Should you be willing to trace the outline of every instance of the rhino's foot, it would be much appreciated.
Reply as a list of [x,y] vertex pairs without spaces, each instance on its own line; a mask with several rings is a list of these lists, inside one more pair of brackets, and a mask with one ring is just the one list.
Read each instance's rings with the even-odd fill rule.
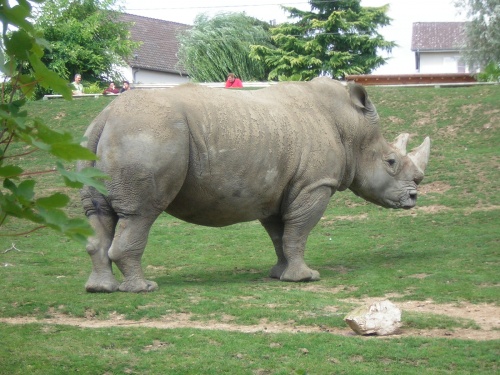
[[108,274],[104,275],[92,272],[85,286],[87,292],[98,293],[109,293],[118,291],[120,284],[114,277],[112,274]]
[[282,263],[279,263],[272,267],[272,268],[269,275],[272,278],[280,279],[282,274],[283,274],[287,266],[287,264],[286,263],[280,264]]
[[316,281],[320,280],[320,276],[319,272],[311,269],[304,265],[301,267],[294,267],[296,268],[288,267],[281,275],[280,280],[283,281],[295,282],[308,281]]
[[158,286],[156,282],[143,279],[135,280],[125,281],[119,285],[119,291],[126,292],[138,293],[145,292],[151,292],[157,290]]

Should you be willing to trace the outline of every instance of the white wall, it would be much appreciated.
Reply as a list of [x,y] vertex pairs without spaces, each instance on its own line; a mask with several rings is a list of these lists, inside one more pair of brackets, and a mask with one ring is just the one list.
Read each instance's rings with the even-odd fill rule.
[[[124,78],[131,83],[133,82],[132,70],[129,66],[121,67],[123,66],[114,67],[119,73],[121,73]],[[121,87],[121,82],[120,85]]]
[[448,52],[430,53],[420,52],[420,73],[464,73],[469,71],[461,62],[459,53],[455,52]]
[[178,74],[162,72],[140,69],[135,73],[135,78],[131,68],[128,66],[126,67],[121,67],[117,68],[120,72],[131,84],[135,83],[142,84],[179,84],[189,82],[189,77]]
[[154,83],[157,84],[177,84],[189,82],[189,77],[171,73],[153,71],[141,69],[135,72],[135,79],[133,79],[133,83],[146,84]]

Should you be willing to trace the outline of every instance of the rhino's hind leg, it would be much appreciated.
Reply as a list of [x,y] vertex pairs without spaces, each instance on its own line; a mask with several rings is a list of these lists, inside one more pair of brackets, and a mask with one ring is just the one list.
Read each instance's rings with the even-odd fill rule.
[[273,243],[277,257],[277,263],[272,268],[269,276],[272,278],[280,279],[281,276],[286,268],[288,264],[287,260],[283,252],[283,240],[284,224],[280,217],[274,216],[260,221],[270,237]]
[[150,292],[158,289],[157,283],[153,281],[145,280],[141,265],[141,259],[147,243],[148,234],[151,227],[158,215],[155,215],[147,217],[139,215],[130,215],[132,216],[121,217],[118,222],[116,229],[116,233],[109,252],[110,259],[115,263],[122,273],[124,277],[124,281],[119,286],[119,290],[125,292]]
[[94,214],[89,217],[89,221],[95,232],[95,235],[89,238],[87,245],[87,249],[92,261],[92,271],[86,284],[85,287],[88,292],[113,292],[117,291],[119,287],[119,283],[115,278],[112,271],[112,263],[108,256],[108,251],[111,245],[114,233],[114,229],[116,224],[116,217],[103,214]]

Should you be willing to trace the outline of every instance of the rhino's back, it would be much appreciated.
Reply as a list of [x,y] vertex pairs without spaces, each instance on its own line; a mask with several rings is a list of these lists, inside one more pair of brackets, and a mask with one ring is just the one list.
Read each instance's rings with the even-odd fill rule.
[[326,177],[333,170],[327,171],[325,160],[327,155],[338,140],[330,116],[317,106],[317,100],[306,84],[275,87],[256,91],[244,91],[183,88],[193,100],[183,100],[187,121],[190,131],[190,163],[185,183],[176,198],[166,211],[184,220],[205,225],[224,225],[263,218],[279,213],[282,201],[297,178],[310,179]]
[[[332,177],[336,172],[325,160],[336,158],[342,165],[341,149],[332,157],[332,150],[340,143],[327,102],[335,95],[344,95],[345,89],[327,85],[325,93],[309,83],[285,84],[255,91],[215,89],[189,84],[166,90],[135,90],[127,93],[111,104],[106,132],[107,146],[114,149],[124,138],[141,146],[144,156],[137,156],[138,162],[142,158],[149,163],[166,163],[165,158],[183,158],[186,152],[186,173],[180,189],[166,211],[186,221],[204,225],[219,226],[263,218],[279,212],[282,201],[299,179],[305,185],[310,180]],[[151,155],[151,150],[161,150],[162,156]],[[178,151],[168,154],[169,147]],[[116,163],[127,163],[129,157]],[[137,173],[141,173],[140,164]]]

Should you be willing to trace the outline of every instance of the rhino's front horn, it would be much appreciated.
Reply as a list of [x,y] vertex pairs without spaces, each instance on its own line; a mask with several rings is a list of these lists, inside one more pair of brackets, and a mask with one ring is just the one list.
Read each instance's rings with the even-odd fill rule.
[[424,173],[426,167],[428,163],[430,152],[430,138],[426,137],[421,145],[411,151],[408,156],[413,162],[420,172]]
[[396,138],[392,144],[392,146],[396,149],[404,156],[406,155],[406,148],[409,137],[409,133],[402,133]]

